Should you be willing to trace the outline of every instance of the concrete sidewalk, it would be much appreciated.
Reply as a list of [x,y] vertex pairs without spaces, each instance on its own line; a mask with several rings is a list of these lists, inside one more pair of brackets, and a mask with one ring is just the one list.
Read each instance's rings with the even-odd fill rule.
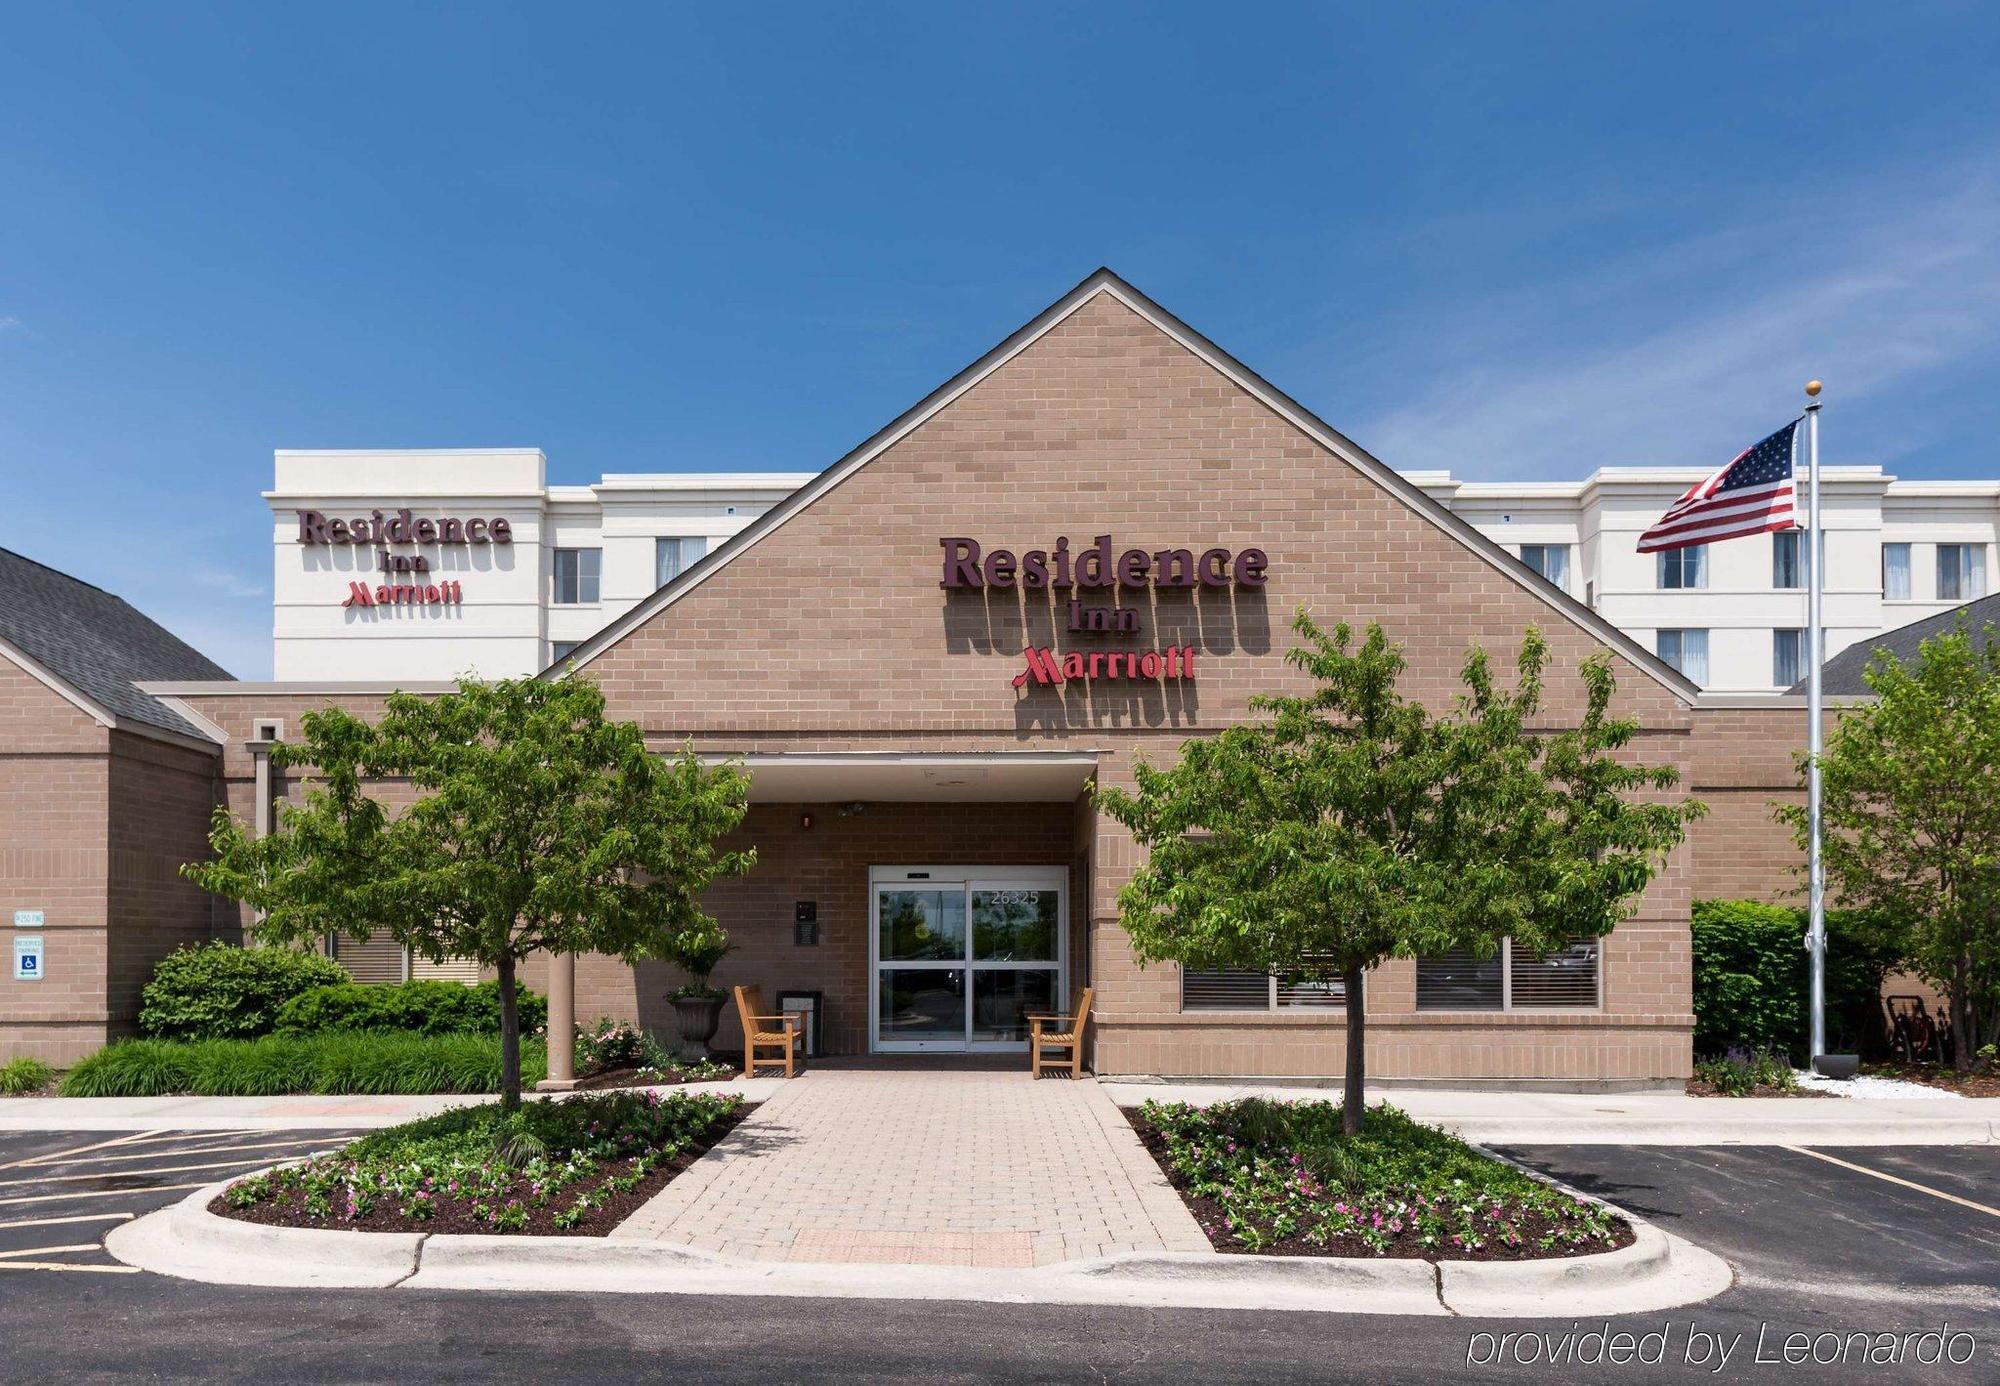
[[617,1228],[616,1237],[658,1241],[744,1261],[1024,1268],[1132,1253],[1209,1252],[1207,1239],[1102,1087],[1090,1081],[1036,1080],[1024,1072],[827,1067],[785,1084],[703,1158]]
[[[1370,1102],[1388,1101],[1418,1119],[1442,1125],[1468,1139],[1490,1144],[1745,1145],[1948,1145],[2000,1143],[2000,1099],[1858,1101],[1834,1098],[1739,1099],[1690,1097],[1673,1093],[1595,1094],[1417,1089],[1369,1090]],[[0,1098],[0,1131],[376,1128],[491,1098],[447,1096],[300,1096],[292,1097],[165,1097],[122,1099]],[[1209,1102],[1257,1093],[1282,1099],[1337,1100],[1338,1088],[1230,1083],[1100,1083],[1096,1086],[1121,1107],[1149,1100]],[[762,1102],[786,1086],[780,1078],[690,1084],[660,1091],[729,1091]],[[884,1069],[886,1078],[925,1077],[921,1070]],[[974,1078],[979,1075],[935,1073],[933,1079]]]
[[[141,1098],[0,1098],[0,1131],[106,1131],[170,1129],[199,1130],[349,1128],[381,1128],[431,1115],[451,1108],[495,1101],[493,1096],[302,1095],[265,1097],[168,1096]],[[660,1087],[659,1092],[734,1092],[752,1101],[761,1101],[783,1085],[783,1079],[762,1078],[746,1082],[741,1079]]]
[[[1398,1088],[1367,1091],[1370,1103],[1387,1101],[1415,1118],[1483,1144],[1606,1145],[1962,1145],[2000,1142],[2000,1099],[1862,1101],[1839,1098],[1712,1098],[1673,1093],[1612,1094]],[[1108,1082],[1101,1085],[1120,1106],[1135,1106],[1147,1100],[1207,1103],[1255,1095],[1282,1100],[1339,1100],[1339,1088],[1247,1083]]]

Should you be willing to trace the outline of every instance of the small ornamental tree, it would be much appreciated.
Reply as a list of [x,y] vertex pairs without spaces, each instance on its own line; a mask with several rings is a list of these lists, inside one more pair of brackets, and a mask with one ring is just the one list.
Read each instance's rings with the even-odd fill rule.
[[[283,809],[276,832],[257,840],[224,810],[217,813],[211,835],[214,858],[182,868],[188,879],[260,912],[252,931],[265,942],[312,942],[338,931],[362,940],[380,931],[432,962],[464,956],[496,971],[500,990],[504,1106],[518,1105],[521,1082],[516,978],[520,961],[532,952],[612,954],[628,962],[673,952],[718,933],[698,898],[713,880],[749,870],[755,853],[716,847],[745,815],[747,779],[735,766],[704,767],[689,748],[669,759],[650,752],[637,725],[607,721],[596,685],[575,678],[460,683],[458,691],[433,698],[395,693],[374,725],[336,708],[306,714],[302,742],[273,745],[273,764],[309,768],[303,803]],[[398,811],[373,795],[376,786],[405,782],[417,796]]]
[[[1957,629],[1922,641],[1916,661],[1906,665],[1884,650],[1864,673],[1877,701],[1844,709],[1822,753],[1823,863],[1830,892],[1846,905],[1873,907],[1905,929],[1909,963],[1944,994],[1950,1014],[1956,1069],[1969,1072],[1979,1049],[2000,1039],[2000,637],[1989,622],[1977,642],[1961,620]],[[1804,852],[1810,830],[1804,803],[1778,808]]]
[[1122,921],[1140,961],[1171,961],[1194,969],[1246,969],[1306,980],[1341,979],[1346,993],[1345,1131],[1358,1134],[1364,1113],[1365,971],[1387,959],[1464,949],[1490,958],[1507,936],[1521,952],[1539,956],[1605,933],[1624,917],[1701,806],[1664,800],[1678,774],[1619,756],[1639,727],[1607,713],[1615,685],[1607,656],[1585,662],[1586,712],[1575,728],[1538,735],[1528,725],[1539,712],[1547,645],[1533,628],[1524,636],[1514,691],[1496,689],[1485,652],[1474,647],[1463,668],[1465,692],[1443,716],[1401,696],[1404,654],[1372,623],[1357,645],[1346,623],[1326,634],[1301,610],[1293,626],[1305,642],[1287,656],[1318,685],[1310,694],[1254,698],[1265,719],[1185,743],[1173,768],[1135,767],[1136,792],[1101,787],[1096,802],[1150,853],[1120,897]]

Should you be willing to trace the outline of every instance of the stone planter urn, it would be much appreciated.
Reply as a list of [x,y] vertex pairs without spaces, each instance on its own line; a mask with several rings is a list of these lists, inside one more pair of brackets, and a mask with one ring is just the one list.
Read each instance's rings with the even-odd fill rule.
[[722,995],[690,996],[673,995],[668,998],[676,1013],[680,1038],[701,1053],[708,1052],[709,1044],[718,1028],[720,1015],[725,999]]

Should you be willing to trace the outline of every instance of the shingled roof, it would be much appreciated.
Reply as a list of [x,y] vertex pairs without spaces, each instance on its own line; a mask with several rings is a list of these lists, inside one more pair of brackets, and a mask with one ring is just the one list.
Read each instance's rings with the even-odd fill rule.
[[[1984,629],[1989,622],[2000,628],[2000,593],[1973,600],[1955,608],[1854,643],[1825,663],[1822,670],[1822,691],[1828,695],[1865,695],[1871,692],[1863,675],[1878,650],[1887,649],[1899,662],[1908,664],[1918,657],[1921,641],[1954,630],[1962,618],[1979,647],[1988,643]],[[1804,680],[1790,688],[1790,693],[1803,694],[1808,690]]]
[[0,639],[79,696],[120,720],[208,740],[204,732],[158,699],[134,686],[141,680],[229,680],[232,675],[116,595],[0,547]]

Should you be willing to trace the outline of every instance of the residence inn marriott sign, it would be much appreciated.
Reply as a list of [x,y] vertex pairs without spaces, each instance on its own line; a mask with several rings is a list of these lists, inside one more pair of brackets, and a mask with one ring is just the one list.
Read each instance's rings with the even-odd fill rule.
[[[813,1005],[819,1052],[1025,1051],[1027,1013],[1062,1010],[1083,986],[1095,988],[1091,1066],[1101,1074],[1328,1076],[1342,1072],[1343,999],[1337,987],[1133,962],[1115,900],[1141,857],[1125,830],[1092,808],[1092,782],[1131,786],[1135,761],[1171,762],[1183,741],[1250,718],[1252,697],[1303,687],[1284,657],[1299,607],[1322,623],[1379,621],[1406,650],[1408,691],[1443,706],[1473,641],[1508,659],[1531,624],[1553,648],[1549,718],[1560,722],[1584,706],[1576,665],[1602,649],[1613,655],[1620,709],[1643,722],[1651,760],[1675,763],[1714,811],[1615,933],[1555,957],[1441,958],[1387,964],[1369,976],[1371,1075],[1590,1085],[1678,1083],[1691,1069],[1689,883],[1709,843],[1778,842],[1767,782],[1795,738],[1794,713],[1707,707],[1693,684],[1110,272],[1099,271],[846,457],[778,489],[746,477],[608,478],[594,488],[543,486],[539,453],[281,453],[273,510],[279,683],[183,680],[151,686],[211,736],[217,790],[246,822],[270,823],[274,799],[300,791],[268,765],[267,744],[330,702],[373,716],[391,689],[436,690],[464,670],[592,679],[662,753],[682,746],[747,765],[753,805],[739,833],[758,866],[707,897],[735,946],[714,979]],[[577,1014],[635,1018],[671,1037],[670,967],[585,956],[574,960]],[[535,960],[528,981],[546,987],[550,960]]]

